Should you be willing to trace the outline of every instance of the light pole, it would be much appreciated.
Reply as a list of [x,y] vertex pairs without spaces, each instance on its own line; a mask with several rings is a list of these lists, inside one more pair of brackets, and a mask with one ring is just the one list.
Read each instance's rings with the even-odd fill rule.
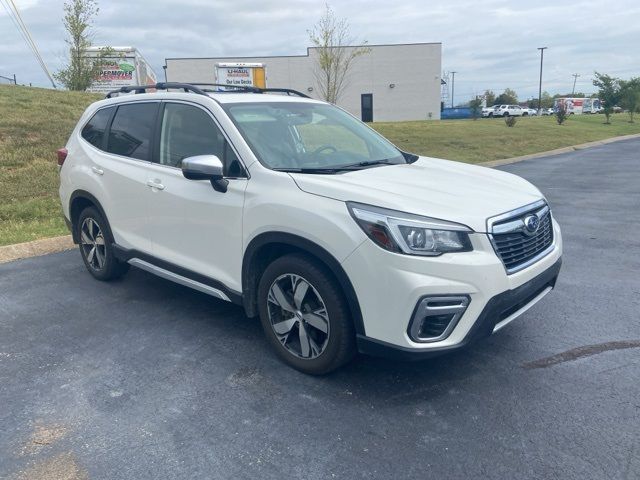
[[575,88],[577,79],[580,75],[577,73],[575,73],[572,75],[574,78],[572,93],[572,97],[573,96],[575,92]]
[[456,71],[452,71],[451,73],[452,77],[452,84],[451,103],[451,107],[454,108],[454,100],[455,82],[455,74],[457,73]]
[[541,83],[542,85],[542,80],[543,62],[544,50],[548,48],[549,47],[538,47],[538,51],[539,49],[541,54],[540,61],[540,68],[539,87],[538,108],[538,112],[542,111],[541,110],[541,96],[542,90]]

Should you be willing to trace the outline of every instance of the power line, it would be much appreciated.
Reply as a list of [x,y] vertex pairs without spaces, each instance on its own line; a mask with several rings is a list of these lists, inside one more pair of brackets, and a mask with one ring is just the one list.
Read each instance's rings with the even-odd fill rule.
[[18,30],[26,44],[31,50],[42,69],[51,82],[55,89],[56,85],[39,51],[35,42],[22,18],[18,9],[13,0],[0,0],[4,8],[7,12],[14,25]]

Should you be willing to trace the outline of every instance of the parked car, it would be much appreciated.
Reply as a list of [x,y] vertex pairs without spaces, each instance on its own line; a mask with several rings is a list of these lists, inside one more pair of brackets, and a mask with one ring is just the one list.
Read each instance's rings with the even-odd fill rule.
[[540,110],[540,115],[543,116],[553,115],[554,113],[554,109],[552,108],[544,108]]
[[483,107],[482,110],[482,117],[486,118],[491,117],[493,117],[494,108],[496,107],[492,106],[490,107]]
[[[240,87],[234,92],[213,92],[193,84],[163,84],[126,87],[87,107],[64,148],[58,150],[61,206],[86,268],[96,280],[108,281],[122,276],[132,266],[243,307],[248,317],[258,316],[270,345],[287,364],[308,374],[325,374],[347,363],[358,352],[415,360],[462,348],[473,340],[499,331],[553,290],[561,264],[562,246],[561,231],[542,192],[525,180],[508,172],[406,153],[342,109],[294,91]],[[105,288],[100,295],[109,295],[114,290]]]
[[523,106],[522,111],[522,116],[536,116],[538,115],[538,111],[536,109],[528,108],[524,108]]
[[499,105],[494,108],[493,116],[505,117],[508,116],[523,116],[523,111],[521,107],[517,105]]

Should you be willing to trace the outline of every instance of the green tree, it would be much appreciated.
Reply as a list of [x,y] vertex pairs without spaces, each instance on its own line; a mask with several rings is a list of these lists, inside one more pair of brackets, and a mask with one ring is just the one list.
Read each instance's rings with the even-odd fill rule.
[[603,110],[606,117],[606,124],[610,124],[610,116],[613,112],[613,108],[620,100],[620,79],[608,75],[595,72],[595,78],[593,81],[593,85],[599,88],[598,95],[603,104]]
[[636,77],[626,81],[620,81],[620,102],[622,107],[628,110],[630,118],[630,123],[634,123],[634,114],[640,110],[640,77]]
[[486,90],[483,95],[485,99],[486,103],[486,106],[489,107],[495,105],[496,100],[496,96],[494,92],[491,90]]
[[69,90],[83,91],[90,87],[98,73],[106,57],[112,55],[112,49],[108,48],[103,49],[96,55],[88,56],[86,51],[91,45],[92,36],[91,29],[93,22],[99,11],[96,0],[68,0],[64,5],[64,13],[63,24],[67,32],[66,42],[69,48],[69,57],[66,65],[54,74],[55,78]]
[[348,83],[350,73],[357,58],[363,55],[370,53],[371,49],[366,46],[367,42],[363,42],[365,46],[349,46],[354,44],[354,39],[349,32],[349,26],[346,19],[338,18],[328,4],[325,7],[325,12],[313,29],[308,31],[310,40],[315,48],[316,62],[314,73],[323,99],[334,104],[338,102]]
[[515,91],[509,88],[508,88],[494,100],[496,105],[509,104],[518,104],[518,100],[517,95]]
[[471,111],[471,117],[475,120],[481,115],[482,111],[482,102],[481,98],[477,97],[476,98],[470,101],[469,103],[469,107]]
[[[540,105],[540,108],[547,109],[553,107],[554,102],[554,98],[548,92],[544,91],[542,94]],[[538,104],[539,98],[533,98],[528,101],[529,108],[538,109]]]

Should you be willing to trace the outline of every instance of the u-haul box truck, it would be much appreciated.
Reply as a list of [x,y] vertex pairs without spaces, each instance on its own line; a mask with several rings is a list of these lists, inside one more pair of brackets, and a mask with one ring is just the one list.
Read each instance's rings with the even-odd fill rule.
[[[215,66],[215,83],[219,84],[239,86],[253,86],[261,88],[266,88],[266,69],[264,64],[260,63],[217,63]],[[224,87],[218,87],[219,90],[225,90]]]
[[583,105],[585,98],[566,98],[557,98],[554,102],[554,111],[557,111],[558,107],[564,106],[567,115],[574,114],[583,114]]
[[[113,54],[106,58],[96,79],[88,91],[95,92],[106,93],[124,86],[137,85],[153,85],[157,83],[156,74],[148,63],[135,47],[110,47]],[[87,49],[87,56],[97,56],[104,47],[91,47]]]

